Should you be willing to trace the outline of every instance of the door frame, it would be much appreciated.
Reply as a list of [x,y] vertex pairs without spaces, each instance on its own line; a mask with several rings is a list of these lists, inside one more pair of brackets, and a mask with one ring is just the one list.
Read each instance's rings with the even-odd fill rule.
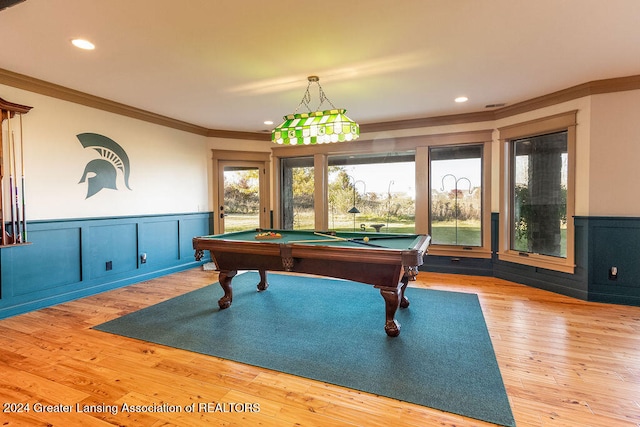
[[213,169],[213,192],[212,196],[214,217],[213,222],[215,234],[220,234],[224,223],[223,218],[221,218],[220,202],[224,191],[224,166],[238,166],[257,167],[261,172],[259,175],[259,193],[260,203],[259,226],[262,228],[270,228],[270,216],[271,154],[267,152],[254,152],[223,150],[218,150],[212,149]]

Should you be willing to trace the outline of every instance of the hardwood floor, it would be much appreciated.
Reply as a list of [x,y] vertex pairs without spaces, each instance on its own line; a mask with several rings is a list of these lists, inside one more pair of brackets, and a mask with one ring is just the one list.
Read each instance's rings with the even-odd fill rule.
[[[436,410],[216,358],[139,341],[92,330],[92,326],[212,283],[217,279],[215,272],[194,269],[0,321],[0,401],[5,412],[0,412],[0,426],[109,426],[193,426],[204,425],[241,426],[484,426],[489,424]],[[516,421],[518,426],[640,426],[640,308],[586,302],[494,278],[421,273],[413,286],[478,294]],[[160,405],[164,404],[185,407],[196,403],[195,413],[180,412],[110,413],[111,405]],[[29,412],[17,412],[28,402]],[[207,407],[207,402],[216,402],[224,405]]]

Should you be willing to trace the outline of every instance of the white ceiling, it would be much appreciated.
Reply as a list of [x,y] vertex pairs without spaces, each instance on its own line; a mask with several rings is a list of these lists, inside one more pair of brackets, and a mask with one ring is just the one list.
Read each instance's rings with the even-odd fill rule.
[[[309,75],[318,75],[326,96],[337,108],[346,108],[348,116],[362,124],[483,111],[487,104],[512,104],[590,81],[640,74],[640,0],[334,0],[314,1],[274,0],[27,0],[0,12],[0,68],[29,76],[211,129],[258,132],[270,129],[263,121],[281,122],[283,115],[294,112],[303,96]],[[71,38],[85,37],[97,45],[94,51],[82,51],[70,45]],[[466,104],[456,104],[453,99],[461,94],[470,98]],[[317,92],[312,91],[312,108],[318,103]]]

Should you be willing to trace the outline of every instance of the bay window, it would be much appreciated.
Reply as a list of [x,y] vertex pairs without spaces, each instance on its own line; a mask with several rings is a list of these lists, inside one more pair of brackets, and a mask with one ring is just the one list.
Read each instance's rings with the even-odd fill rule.
[[482,186],[483,144],[468,144],[460,146],[441,146],[431,147],[429,155],[430,167],[430,232],[433,245],[448,245],[468,247],[481,247],[483,242],[482,225],[483,211]]
[[539,120],[501,129],[503,167],[502,174],[501,196],[504,209],[500,217],[502,236],[499,258],[505,260],[555,270],[572,273],[574,268],[573,238],[575,147],[575,111]]

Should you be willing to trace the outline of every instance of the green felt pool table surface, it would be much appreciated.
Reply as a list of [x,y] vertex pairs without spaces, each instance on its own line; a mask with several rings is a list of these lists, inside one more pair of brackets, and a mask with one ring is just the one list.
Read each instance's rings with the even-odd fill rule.
[[[357,247],[367,246],[371,248],[379,247],[387,249],[403,250],[412,249],[422,240],[423,235],[413,234],[404,234],[365,232],[320,232],[297,230],[267,230],[257,231],[255,229],[208,236],[202,236],[201,239],[209,239],[228,240],[250,242],[265,242],[275,244],[302,244],[328,246]],[[255,237],[259,234],[268,232],[279,233],[282,237],[266,240],[260,240]],[[369,239],[369,245],[365,245],[363,240],[365,237]],[[330,233],[334,233],[334,237],[327,237]]]

